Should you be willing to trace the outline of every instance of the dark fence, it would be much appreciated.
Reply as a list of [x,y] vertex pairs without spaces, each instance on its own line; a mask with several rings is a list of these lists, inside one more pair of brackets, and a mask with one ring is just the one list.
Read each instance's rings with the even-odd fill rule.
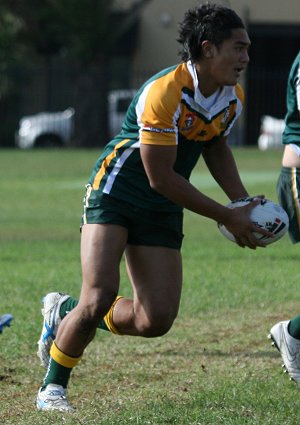
[[256,144],[259,132],[261,117],[264,115],[270,115],[279,118],[284,118],[286,110],[286,91],[288,74],[293,61],[300,49],[300,25],[268,24],[249,24],[248,32],[252,43],[250,49],[250,61],[247,73],[246,92],[245,140],[246,144]]
[[[69,107],[75,108],[75,119],[71,142],[73,146],[91,147],[104,145],[107,141],[109,136],[108,124],[109,120],[108,101],[109,92],[113,89],[119,89],[138,88],[141,83],[150,76],[149,71],[139,75],[134,75],[131,80],[132,87],[125,87],[116,83],[112,86],[107,77],[104,70],[92,68],[83,70],[76,66],[48,64],[44,66],[11,70],[10,79],[14,84],[9,96],[0,99],[0,146],[15,146],[15,136],[21,117],[36,114],[43,111],[53,112],[62,111]],[[284,117],[285,111],[286,85],[290,62],[284,66],[279,66],[275,69],[271,70],[265,67],[249,66],[245,81],[246,103],[243,115],[230,138],[230,142],[235,145],[256,144],[259,133],[260,123],[262,115],[271,115],[280,118]]]

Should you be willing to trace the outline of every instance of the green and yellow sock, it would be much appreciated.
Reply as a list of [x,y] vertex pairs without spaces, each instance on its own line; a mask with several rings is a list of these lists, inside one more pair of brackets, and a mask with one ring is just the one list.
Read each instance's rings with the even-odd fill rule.
[[69,297],[62,303],[59,312],[59,314],[62,320],[71,310],[72,310],[77,306],[79,301],[77,299],[70,297]]
[[79,363],[81,357],[71,357],[65,354],[57,348],[57,347],[54,341],[50,350],[50,360],[48,369],[42,385],[42,391],[46,388],[49,383],[59,385],[66,389],[73,367]]
[[117,296],[117,297],[110,308],[110,309],[106,315],[104,316],[103,321],[105,324],[108,330],[113,333],[119,335],[121,335],[121,332],[118,330],[113,322],[113,311],[116,304],[119,300],[123,298],[122,296]]

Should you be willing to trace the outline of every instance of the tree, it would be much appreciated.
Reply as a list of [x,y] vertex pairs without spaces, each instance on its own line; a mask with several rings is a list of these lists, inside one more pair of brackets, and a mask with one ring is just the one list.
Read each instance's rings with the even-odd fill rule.
[[69,60],[74,60],[78,67],[78,77],[74,87],[77,93],[75,102],[77,133],[81,145],[88,146],[98,144],[107,140],[107,92],[109,88],[110,66],[111,59],[123,41],[124,35],[138,21],[142,8],[152,0],[137,0],[132,3],[130,8],[124,11],[118,10],[116,0],[42,0],[1,0],[7,12],[13,15],[21,23],[18,32],[18,43],[29,46],[49,65],[54,58],[62,54]]
[[17,122],[17,108],[19,92],[15,82],[16,69],[24,62],[25,52],[24,46],[20,45],[16,42],[18,34],[22,25],[18,18],[7,10],[0,3],[0,114],[1,118],[0,127],[0,144],[10,146],[13,142],[13,137]]

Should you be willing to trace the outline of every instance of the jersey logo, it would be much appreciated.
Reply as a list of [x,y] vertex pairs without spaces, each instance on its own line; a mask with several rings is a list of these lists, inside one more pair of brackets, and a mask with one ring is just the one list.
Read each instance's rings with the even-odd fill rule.
[[196,134],[200,137],[205,137],[207,135],[207,131],[203,129],[204,130],[202,130]]
[[193,126],[196,118],[196,114],[194,113],[190,113],[186,114],[184,122],[184,128],[183,126],[182,131],[186,131],[192,128]]

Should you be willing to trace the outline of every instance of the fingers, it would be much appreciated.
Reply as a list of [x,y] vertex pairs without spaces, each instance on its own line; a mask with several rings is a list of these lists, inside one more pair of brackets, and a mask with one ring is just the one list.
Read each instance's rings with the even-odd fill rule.
[[273,234],[267,230],[258,226],[258,225],[252,222],[250,222],[248,227],[247,225],[247,229],[242,232],[238,232],[234,234],[235,239],[237,244],[241,247],[247,247],[251,249],[255,249],[258,247],[266,248],[266,244],[259,238],[260,235],[269,237],[273,237]]
[[256,221],[251,221],[252,209],[258,205],[263,203],[264,195],[257,195],[246,205],[237,207],[232,210],[232,214],[230,224],[225,223],[228,230],[231,231],[234,236],[236,242],[239,246],[243,248],[247,247],[251,249],[255,249],[258,247],[264,248],[268,245],[261,239],[266,239],[262,237],[264,236],[267,238],[272,238],[275,236],[265,228],[258,225]]
[[265,199],[265,195],[261,194],[262,195],[257,195],[253,197],[253,199],[257,199],[258,198],[261,200]]
[[246,211],[250,211],[255,207],[260,204],[262,199],[257,197],[254,197],[252,201],[243,207],[241,208],[245,208]]
[[275,235],[266,229],[258,226],[254,223],[253,224],[253,231],[254,233],[258,233],[269,238],[273,238],[274,236]]
[[265,248],[266,246],[263,242],[256,238],[254,234],[251,232],[247,233],[238,237],[235,236],[236,243],[241,247],[243,248],[247,247],[254,250],[258,247]]
[[262,202],[265,198],[265,195],[258,195],[251,198],[253,200],[243,207],[248,211],[252,210],[254,207],[262,203]]

